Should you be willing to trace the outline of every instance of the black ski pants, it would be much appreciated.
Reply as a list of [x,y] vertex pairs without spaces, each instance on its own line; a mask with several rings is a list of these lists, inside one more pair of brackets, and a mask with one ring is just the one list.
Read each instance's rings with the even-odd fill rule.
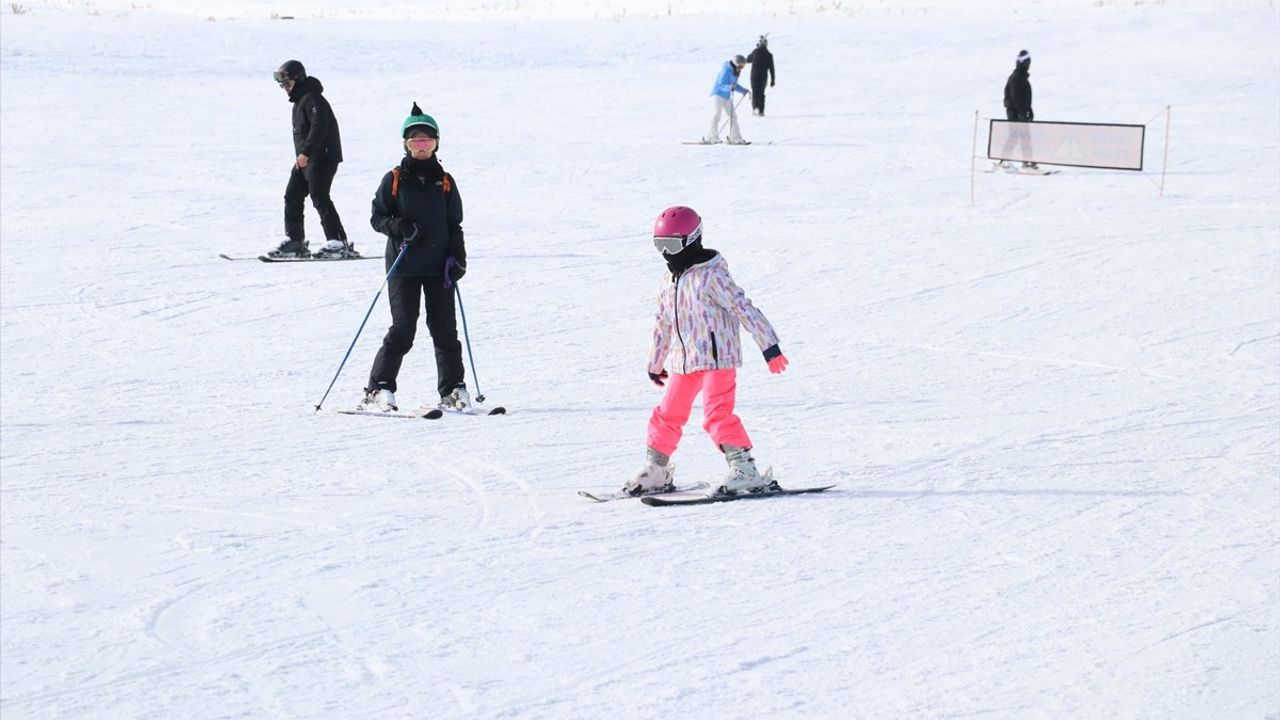
[[388,282],[388,296],[392,317],[392,323],[375,358],[366,390],[384,388],[396,393],[398,374],[404,357],[413,346],[419,315],[420,302],[425,308],[427,325],[435,350],[438,390],[441,398],[456,388],[465,386],[465,379],[461,344],[458,339],[453,288],[443,288],[443,278],[411,277],[393,277]]
[[305,169],[293,168],[286,189],[284,200],[285,233],[290,240],[305,240],[304,215],[304,202],[309,194],[319,216],[326,239],[346,240],[346,234],[336,209],[330,197],[330,189],[339,164],[325,161],[311,161]]
[[765,94],[767,84],[764,79],[758,80],[752,79],[751,84],[751,91],[752,109],[762,115],[764,115],[765,103]]

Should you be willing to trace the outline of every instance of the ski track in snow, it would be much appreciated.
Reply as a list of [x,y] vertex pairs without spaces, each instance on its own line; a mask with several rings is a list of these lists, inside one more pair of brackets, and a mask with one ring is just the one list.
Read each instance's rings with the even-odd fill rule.
[[[1280,717],[1280,103],[1274,3],[1038,3],[1033,7],[927,0],[772,10],[746,0],[702,0],[676,8],[651,0],[486,4],[317,1],[288,22],[257,0],[76,4],[39,0],[2,16],[0,423],[0,715],[16,718],[537,718]],[[462,292],[482,391],[510,414],[425,421],[345,416],[328,411],[356,403],[389,318],[382,295],[321,413],[313,412],[384,276],[382,263],[272,265],[219,259],[262,253],[280,240],[280,199],[290,160],[288,103],[268,75],[286,57],[300,57],[323,83],[342,127],[345,159],[333,198],[358,249],[380,256],[386,242],[368,228],[369,194],[400,154],[396,130],[414,99],[442,122],[441,155],[465,198],[469,270]],[[697,208],[740,284],[776,327],[792,367],[771,377],[747,336],[737,404],[761,461],[788,486],[836,484],[828,493],[687,509],[585,501],[576,490],[613,491],[641,464],[646,419],[660,394],[642,374],[661,266],[647,235],[656,211],[677,202]],[[1047,178],[978,172],[969,204],[972,115],[1002,116],[998,94],[1020,46],[1033,49],[1037,118],[1147,124],[1144,174],[1070,168]],[[741,117],[751,148],[682,146],[707,123],[707,89],[716,66],[767,30],[780,68],[766,118]],[[681,481],[716,481],[725,470],[694,413],[675,461]],[[422,328],[400,376],[401,404],[435,400],[431,342]],[[1165,194],[1159,196],[1166,104],[1173,120]],[[68,135],[48,131],[54,118],[86,116]]]

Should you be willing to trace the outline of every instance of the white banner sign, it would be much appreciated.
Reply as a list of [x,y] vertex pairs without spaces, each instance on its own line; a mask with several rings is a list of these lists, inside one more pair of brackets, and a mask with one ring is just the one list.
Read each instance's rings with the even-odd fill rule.
[[1035,121],[1027,122],[991,119],[987,157],[991,159],[1110,169],[1142,170],[1145,125],[1129,125]]

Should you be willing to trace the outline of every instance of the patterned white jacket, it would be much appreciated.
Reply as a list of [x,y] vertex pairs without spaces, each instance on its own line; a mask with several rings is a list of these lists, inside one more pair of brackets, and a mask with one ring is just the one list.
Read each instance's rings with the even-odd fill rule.
[[742,366],[741,328],[746,328],[763,352],[779,342],[775,331],[761,311],[754,306],[730,275],[727,261],[719,254],[710,260],[690,267],[677,277],[666,271],[660,284],[655,324],[648,360],[649,373],[660,374],[670,353],[670,373],[687,374],[705,370],[735,368]]

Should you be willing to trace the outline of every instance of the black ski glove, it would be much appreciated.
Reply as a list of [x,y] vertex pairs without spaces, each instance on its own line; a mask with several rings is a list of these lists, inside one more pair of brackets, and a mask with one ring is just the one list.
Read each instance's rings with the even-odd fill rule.
[[466,273],[466,267],[464,263],[459,263],[454,257],[449,257],[446,261],[445,271],[447,276],[450,281],[455,283],[463,277]]
[[665,385],[665,381],[668,376],[668,372],[664,369],[659,375],[651,372],[648,373],[650,380],[657,386],[662,387]]
[[419,233],[419,228],[411,219],[404,217],[400,217],[395,220],[395,229],[404,241],[411,243],[416,239]]

